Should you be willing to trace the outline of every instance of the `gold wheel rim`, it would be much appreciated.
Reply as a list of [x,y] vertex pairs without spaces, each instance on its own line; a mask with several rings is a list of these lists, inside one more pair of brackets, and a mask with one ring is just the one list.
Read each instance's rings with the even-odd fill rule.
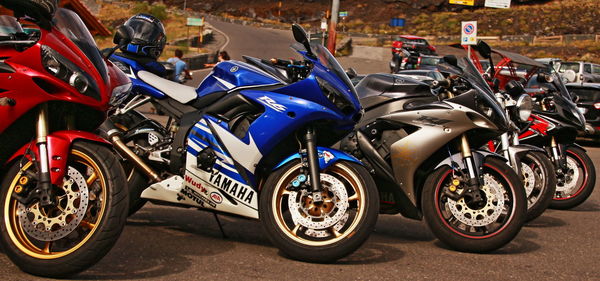
[[[12,200],[11,196],[18,181],[23,172],[27,170],[32,164],[32,162],[26,163],[17,174],[9,186],[8,193],[4,203],[4,214],[9,214],[4,216],[4,222],[11,240],[18,249],[29,256],[39,259],[57,259],[69,255],[82,247],[93,235],[101,222],[103,218],[107,202],[106,198],[107,194],[105,178],[97,163],[84,153],[74,149],[71,152],[71,156],[76,156],[76,162],[84,165],[93,170],[92,175],[93,181],[87,183],[89,189],[91,184],[97,181],[100,183],[101,191],[101,199],[100,210],[98,213],[96,221],[92,223],[83,220],[77,228],[85,227],[91,229],[82,240],[67,250],[58,252],[52,252],[50,248],[50,244],[57,241],[46,242],[44,246],[36,246],[27,236],[17,216],[17,200]],[[88,212],[89,206],[86,212]]]
[[346,181],[345,186],[351,185],[354,193],[351,197],[349,194],[349,200],[357,201],[356,208],[352,208],[357,211],[349,227],[346,228],[347,222],[344,226],[345,230],[341,233],[337,232],[332,226],[331,228],[332,234],[335,238],[322,241],[318,241],[310,240],[300,236],[297,231],[302,227],[299,223],[293,227],[287,224],[282,211],[282,199],[287,192],[286,188],[287,184],[298,174],[298,170],[302,164],[297,164],[287,171],[279,180],[276,185],[276,188],[271,201],[276,223],[285,235],[294,241],[304,245],[313,246],[324,246],[329,245],[353,236],[356,231],[360,221],[364,214],[365,210],[363,202],[364,195],[366,191],[363,183],[354,172],[349,169],[349,167],[341,163],[337,163],[328,169],[323,173],[334,174],[338,177],[342,177]]

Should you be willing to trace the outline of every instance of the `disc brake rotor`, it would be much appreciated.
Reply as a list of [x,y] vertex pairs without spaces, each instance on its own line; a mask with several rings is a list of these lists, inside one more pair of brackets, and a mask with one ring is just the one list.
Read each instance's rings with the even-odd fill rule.
[[447,203],[452,215],[462,223],[467,225],[476,227],[488,225],[496,221],[501,214],[504,207],[505,201],[502,186],[491,176],[485,173],[484,178],[484,185],[481,190],[486,198],[486,205],[477,209],[471,209],[465,201],[464,197],[456,201],[449,198],[448,199]]
[[521,165],[521,171],[523,178],[523,183],[526,193],[528,199],[531,194],[535,186],[535,175],[533,169],[529,166],[525,164]]
[[305,234],[315,237],[326,237],[330,235],[325,229],[333,226],[336,230],[340,230],[344,225],[348,218],[346,211],[349,206],[347,192],[343,182],[333,176],[326,174],[321,174],[321,184],[323,188],[322,199],[323,203],[315,203],[312,199],[312,192],[305,190],[290,192],[288,199],[288,205],[294,224],[299,224],[308,229]]
[[562,173],[563,178],[559,182],[556,187],[556,191],[565,193],[570,194],[574,192],[576,188],[576,185],[580,175],[580,172],[577,164],[575,160],[570,157],[566,157],[567,167],[567,172]]
[[83,219],[88,206],[88,201],[89,193],[87,184],[82,174],[73,167],[68,167],[67,178],[64,179],[62,187],[64,195],[58,196],[58,201],[57,206],[50,209],[41,208],[38,202],[28,207],[20,203],[18,204],[17,213],[20,222],[27,234],[41,241],[56,241],[66,236],[76,229]]

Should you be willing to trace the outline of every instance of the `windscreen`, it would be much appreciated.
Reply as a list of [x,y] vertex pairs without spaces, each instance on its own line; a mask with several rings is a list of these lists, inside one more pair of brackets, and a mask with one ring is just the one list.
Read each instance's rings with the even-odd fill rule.
[[77,45],[80,49],[94,65],[104,80],[104,82],[108,82],[107,67],[99,50],[92,36],[83,22],[75,12],[61,8],[56,13],[54,20],[55,27]]
[[502,122],[505,124],[495,124],[502,126],[508,124],[508,120],[506,115],[502,107],[497,100],[493,91],[480,73],[472,62],[468,58],[463,58],[464,70],[463,74],[461,76],[465,79],[470,82],[472,86],[478,90],[479,94],[487,103],[494,112],[494,115],[499,119],[493,120],[496,122]]
[[0,36],[7,37],[11,36],[11,35],[16,33],[23,32],[21,25],[17,22],[16,18],[10,16],[4,15],[0,15]]
[[327,68],[335,73],[346,85],[350,89],[351,89],[354,96],[358,101],[358,96],[354,88],[354,87],[346,73],[338,62],[332,54],[323,46],[319,44],[310,44],[313,52],[321,64]]

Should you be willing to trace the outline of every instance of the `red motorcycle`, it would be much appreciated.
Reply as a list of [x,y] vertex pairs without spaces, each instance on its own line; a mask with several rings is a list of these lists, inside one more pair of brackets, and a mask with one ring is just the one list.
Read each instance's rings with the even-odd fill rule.
[[[15,17],[4,16],[0,18],[0,112],[0,177],[0,241],[7,256],[23,271],[40,276],[62,277],[84,270],[102,258],[115,243],[124,226],[127,210],[126,178],[118,159],[112,152],[110,143],[92,133],[105,119],[110,102],[117,102],[130,88],[130,80],[106,59],[98,49],[93,38],[80,18],[72,11],[56,8],[56,0],[7,1],[0,0],[0,4],[14,11],[17,16],[28,15],[26,19],[38,25],[40,29],[26,35]],[[115,39],[120,45],[129,42],[130,30],[119,30]]]

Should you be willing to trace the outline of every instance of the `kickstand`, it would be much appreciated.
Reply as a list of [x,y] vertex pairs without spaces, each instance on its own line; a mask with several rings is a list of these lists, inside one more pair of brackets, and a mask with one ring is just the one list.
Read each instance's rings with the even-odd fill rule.
[[227,235],[225,233],[221,223],[216,212],[213,212],[214,216],[216,220],[222,235],[224,239],[228,239]]

